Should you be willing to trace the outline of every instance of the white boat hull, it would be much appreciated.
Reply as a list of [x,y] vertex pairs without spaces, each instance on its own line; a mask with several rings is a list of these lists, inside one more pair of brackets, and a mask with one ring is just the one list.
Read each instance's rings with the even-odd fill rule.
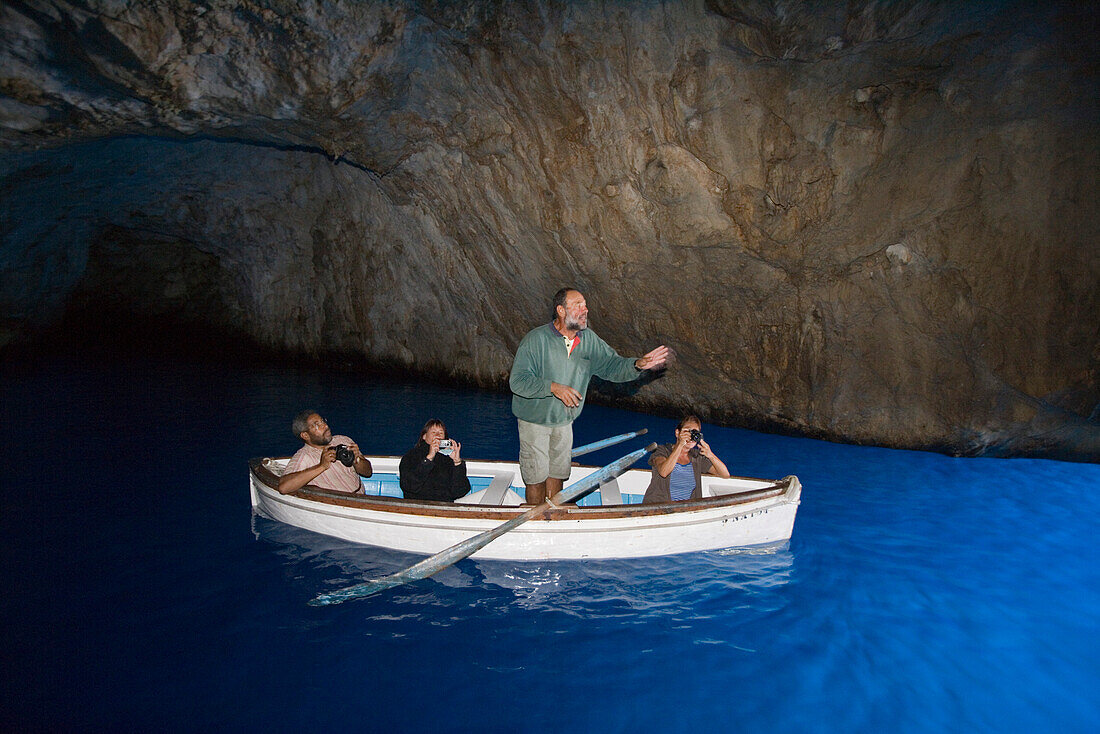
[[[777,543],[790,539],[802,489],[796,477],[788,477],[778,483],[754,479],[723,479],[704,477],[704,500],[656,505],[627,505],[558,508],[548,512],[546,519],[533,520],[504,535],[474,554],[473,558],[524,561],[643,557]],[[424,555],[432,554],[495,527],[523,510],[518,507],[499,506],[489,507],[476,504],[477,492],[465,503],[418,502],[386,497],[344,497],[334,493],[310,492],[282,495],[275,488],[280,460],[256,460],[250,475],[253,511],[272,520],[349,541]],[[649,471],[630,470],[618,478],[621,494],[637,498],[649,481]],[[516,465],[492,462],[470,463],[469,473],[498,474],[509,471],[515,476]],[[370,457],[376,472],[397,467],[394,457]],[[594,470],[590,467],[575,467],[571,482]],[[514,491],[505,501],[519,502]]]

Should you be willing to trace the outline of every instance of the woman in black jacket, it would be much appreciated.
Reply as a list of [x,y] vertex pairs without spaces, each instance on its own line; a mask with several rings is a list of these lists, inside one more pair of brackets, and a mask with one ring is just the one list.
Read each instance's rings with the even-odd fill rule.
[[399,468],[400,485],[405,498],[423,500],[452,501],[469,493],[471,486],[466,474],[466,466],[460,455],[461,443],[448,439],[445,425],[439,419],[431,419],[424,425],[417,444],[403,456]]

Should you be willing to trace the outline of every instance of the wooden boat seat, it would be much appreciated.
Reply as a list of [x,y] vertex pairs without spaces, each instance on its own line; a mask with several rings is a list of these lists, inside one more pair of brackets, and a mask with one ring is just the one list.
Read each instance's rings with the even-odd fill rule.
[[612,505],[619,505],[623,504],[622,495],[616,478],[612,477],[609,481],[601,483],[599,489],[601,500],[601,504],[605,506]]
[[499,474],[495,476],[478,504],[492,506],[499,506],[503,504],[505,498],[509,492],[512,481],[514,478],[514,474]]
[[520,499],[509,489],[515,477],[515,472],[493,472],[491,482],[487,488],[470,494],[457,500],[456,503],[467,504],[475,504],[483,506],[509,506],[522,504]]

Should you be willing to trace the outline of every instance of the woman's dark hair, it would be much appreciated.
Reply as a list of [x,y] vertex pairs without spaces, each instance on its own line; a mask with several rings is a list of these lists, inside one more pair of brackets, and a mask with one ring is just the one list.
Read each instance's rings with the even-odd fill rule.
[[697,416],[693,414],[687,414],[680,420],[676,427],[677,431],[683,428],[686,423],[693,421],[701,426],[702,424],[701,420]]
[[441,420],[433,418],[427,421],[424,425],[419,435],[420,439],[423,440],[426,433],[430,428],[437,426],[441,427],[443,429],[445,439],[447,436],[447,430],[445,425]]

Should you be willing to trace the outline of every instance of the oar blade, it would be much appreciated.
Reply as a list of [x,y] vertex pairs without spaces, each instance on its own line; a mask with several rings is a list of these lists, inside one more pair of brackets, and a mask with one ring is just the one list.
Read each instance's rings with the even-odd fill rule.
[[383,578],[372,580],[331,592],[318,595],[307,603],[311,606],[324,606],[342,603],[350,599],[366,597],[390,588],[407,583],[410,579],[401,578],[402,574],[394,574]]
[[546,505],[540,505],[498,526],[462,541],[420,561],[404,570],[379,579],[375,579],[327,593],[319,595],[308,603],[313,606],[325,606],[372,595],[378,592],[430,576],[447,567],[473,554],[496,538],[540,513]]

